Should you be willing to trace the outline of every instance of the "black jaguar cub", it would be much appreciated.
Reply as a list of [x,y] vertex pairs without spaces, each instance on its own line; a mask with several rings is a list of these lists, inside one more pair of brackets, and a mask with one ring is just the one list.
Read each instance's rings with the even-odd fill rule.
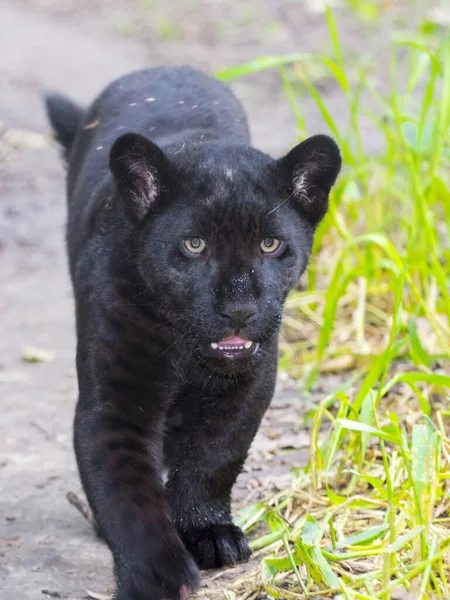
[[[328,195],[341,167],[340,151],[332,139],[321,134],[305,140],[278,161],[251,147],[246,119],[240,104],[223,84],[189,67],[148,69],[125,76],[109,85],[86,112],[59,94],[47,96],[47,111],[68,163],[68,251],[76,304],[78,400],[75,419],[75,449],[82,482],[102,533],[114,555],[118,600],[173,600],[185,597],[199,585],[198,568],[214,568],[248,559],[250,550],[242,531],[231,522],[230,493],[273,393],[277,368],[277,342],[284,300],[308,264],[315,228],[327,211]],[[168,466],[168,479],[164,485],[161,471]]]

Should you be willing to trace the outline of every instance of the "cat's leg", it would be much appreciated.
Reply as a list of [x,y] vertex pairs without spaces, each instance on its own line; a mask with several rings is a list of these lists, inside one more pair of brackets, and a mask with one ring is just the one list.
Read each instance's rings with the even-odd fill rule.
[[248,450],[273,393],[273,385],[269,382],[265,389],[254,392],[243,390],[238,395],[204,398],[200,400],[193,395],[184,399],[190,411],[186,411],[182,435],[177,440],[177,448],[166,485],[172,507],[173,519],[188,549],[192,554],[200,568],[209,569],[247,560],[251,552],[244,533],[232,523],[230,505],[232,488],[247,456]]
[[[96,382],[103,381],[88,394],[83,384],[75,419],[75,446],[78,465],[84,488],[95,517],[114,557],[117,586],[116,600],[180,600],[198,586],[198,571],[173,524],[161,477],[163,419],[165,411],[162,399],[149,397],[148,390],[132,386],[108,384],[99,376]],[[151,411],[147,410],[151,401]]]

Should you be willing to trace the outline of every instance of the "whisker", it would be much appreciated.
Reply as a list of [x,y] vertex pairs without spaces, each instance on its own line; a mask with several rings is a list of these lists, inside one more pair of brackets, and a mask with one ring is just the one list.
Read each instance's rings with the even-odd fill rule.
[[291,194],[278,205],[267,213],[266,212],[267,216],[273,213],[280,208],[293,197],[294,193],[295,192],[291,192]]

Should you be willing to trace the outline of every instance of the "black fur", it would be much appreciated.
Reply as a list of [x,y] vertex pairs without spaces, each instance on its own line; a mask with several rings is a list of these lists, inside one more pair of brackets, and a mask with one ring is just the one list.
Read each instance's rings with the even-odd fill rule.
[[[198,568],[213,568],[248,559],[250,551],[244,535],[231,521],[230,494],[262,417],[273,395],[277,366],[277,341],[284,300],[307,265],[316,225],[326,212],[329,192],[342,164],[336,144],[327,136],[317,136],[305,141],[278,161],[250,147],[246,119],[238,102],[224,85],[191,68],[152,68],[120,78],[106,89],[80,119],[81,110],[66,99],[53,97],[47,103],[51,121],[68,157],[68,250],[76,303],[78,399],[75,421],[75,447],[82,483],[103,534],[114,555],[119,600],[174,600],[185,596],[198,585]],[[250,349],[235,351],[210,346],[232,335],[254,342]],[[272,255],[262,252],[261,241],[275,237],[283,242]],[[207,243],[202,253],[193,254],[191,250],[203,240]],[[170,468],[166,486],[161,475],[164,462]]]

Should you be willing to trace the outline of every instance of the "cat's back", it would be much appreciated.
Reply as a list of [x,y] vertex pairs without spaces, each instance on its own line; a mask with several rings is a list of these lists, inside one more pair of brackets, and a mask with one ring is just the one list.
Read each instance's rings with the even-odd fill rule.
[[230,138],[237,143],[249,143],[249,134],[245,114],[239,102],[227,86],[214,78],[187,66],[179,67],[155,67],[133,72],[118,79],[107,86],[86,112],[84,127],[76,144],[88,152],[92,145],[108,150],[117,137],[124,133],[130,132],[139,133],[148,137],[163,148],[173,143],[175,137],[183,138],[198,132],[198,142],[202,134],[220,139]]
[[164,138],[175,133],[181,133],[185,130],[200,128],[216,128],[218,136],[228,136],[242,138],[235,141],[248,142],[248,133],[245,115],[239,102],[225,84],[208,75],[187,66],[179,67],[159,67],[143,69],[124,76],[109,85],[99,97],[91,109],[94,117],[104,118],[105,125],[112,124],[117,120],[123,120],[117,127],[132,128],[139,133],[148,135],[157,143],[164,145]]
[[86,195],[85,184],[94,180],[98,182],[109,175],[108,156],[114,141],[123,134],[132,132],[143,135],[171,154],[185,143],[198,143],[211,139],[223,140],[239,144],[250,144],[247,120],[242,107],[230,89],[223,83],[214,78],[188,66],[146,68],[123,76],[109,84],[86,111],[70,157],[68,179],[69,195]]

